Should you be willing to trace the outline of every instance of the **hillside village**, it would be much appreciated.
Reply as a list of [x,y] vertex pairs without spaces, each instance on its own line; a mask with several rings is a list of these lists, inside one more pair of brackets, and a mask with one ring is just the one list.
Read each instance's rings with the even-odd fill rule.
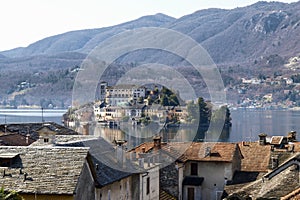
[[[294,131],[282,136],[269,136],[263,133],[258,136],[256,142],[223,143],[219,142],[165,143],[160,136],[153,137],[153,141],[143,143],[131,149],[126,149],[126,141],[118,141],[111,143],[101,138],[90,135],[83,135],[65,127],[51,122],[43,123],[11,124],[0,125],[0,168],[2,175],[0,179],[1,185],[7,190],[14,190],[26,199],[135,199],[159,199],[163,200],[172,199],[278,199],[300,199],[299,180],[299,168],[300,144],[297,140],[297,133]],[[185,150],[183,154],[178,153],[183,149]],[[128,171],[129,167],[135,170]]]

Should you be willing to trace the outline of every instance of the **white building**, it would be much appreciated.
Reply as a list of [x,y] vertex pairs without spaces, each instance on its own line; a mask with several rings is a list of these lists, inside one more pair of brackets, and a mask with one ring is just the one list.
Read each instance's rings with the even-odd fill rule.
[[108,86],[106,89],[106,93],[105,98],[106,103],[112,106],[116,106],[124,104],[124,103],[133,102],[133,103],[138,101],[140,97],[141,98],[145,98],[146,93],[146,89],[144,87],[140,87],[135,85],[118,85],[116,86]]

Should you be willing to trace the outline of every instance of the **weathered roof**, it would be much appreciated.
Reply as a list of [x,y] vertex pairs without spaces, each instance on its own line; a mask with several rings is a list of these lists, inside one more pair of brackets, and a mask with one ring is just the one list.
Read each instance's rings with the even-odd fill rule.
[[[185,162],[190,160],[193,161],[205,161],[228,162],[232,162],[236,153],[240,153],[238,145],[234,143],[229,143],[199,142],[173,142],[169,143],[161,143],[161,153],[165,154],[175,159],[180,162]],[[154,142],[145,142],[129,151],[133,151],[139,153],[143,152],[143,148],[145,149],[145,153],[153,152]],[[210,148],[210,152],[209,156],[205,156],[207,148]]]
[[21,135],[26,136],[28,133],[30,136],[31,139],[36,140],[39,138],[39,132],[43,131],[41,130],[43,129],[47,129],[51,131],[57,135],[76,135],[80,134],[75,131],[66,127],[53,122],[45,122],[43,123],[28,123],[8,124],[0,124],[0,132],[1,130],[4,134],[5,131],[12,133],[17,133]]
[[19,155],[19,153],[1,153],[0,156],[0,158],[10,158],[10,159],[15,157]]
[[185,162],[189,160],[196,161],[203,161],[224,162],[232,162],[236,153],[240,151],[237,144],[233,143],[223,143],[203,142],[193,142],[179,159],[181,161]]
[[[90,148],[89,153],[88,161],[96,183],[97,183],[96,187],[102,187],[104,186],[120,180],[134,174],[132,172],[117,170],[122,168],[118,164],[116,157],[116,149],[110,144],[102,138],[97,138],[99,139],[88,140],[74,143],[64,144],[63,145],[71,146],[88,147]],[[131,171],[134,171],[133,167]],[[126,169],[128,170],[128,166]]]
[[86,157],[88,153],[88,148],[53,147],[14,147],[2,146],[0,149],[0,154],[6,154],[17,155],[13,157],[11,155],[12,163],[11,167],[0,167],[0,173],[4,174],[5,169],[5,176],[0,178],[0,185],[7,189],[16,191],[22,193],[52,194],[62,194],[73,195]]
[[[246,197],[252,197],[252,199],[262,198],[263,199],[278,199],[291,193],[299,188],[299,171],[295,168],[294,163],[297,159],[300,163],[300,158],[297,156],[295,156],[290,159],[271,172],[266,175],[262,178],[248,184],[247,185],[232,192],[229,196],[243,196],[246,200]],[[284,166],[290,162],[290,165],[286,167]],[[282,171],[281,169],[282,166]]]
[[280,145],[284,137],[285,136],[272,136],[271,139],[270,144],[273,145]]
[[238,143],[239,147],[244,158],[241,161],[241,171],[247,171],[252,172],[250,171],[262,172],[266,172],[268,169],[270,157],[270,152],[271,146],[269,145],[260,145],[259,142],[242,142]]
[[296,200],[300,199],[300,188],[297,188],[297,189],[291,192],[285,196],[280,198],[282,199],[280,200]]
[[27,146],[33,143],[36,140],[31,139],[30,137],[26,138],[27,136],[16,133],[5,133],[7,134],[0,135],[0,146]]

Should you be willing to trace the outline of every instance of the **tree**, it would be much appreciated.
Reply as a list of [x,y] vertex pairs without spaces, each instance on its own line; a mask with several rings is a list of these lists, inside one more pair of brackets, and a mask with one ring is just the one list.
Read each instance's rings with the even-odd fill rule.
[[19,195],[16,191],[8,191],[4,190],[3,186],[0,190],[0,200],[24,200],[24,198]]
[[199,117],[199,113],[198,106],[193,102],[195,101],[191,101],[187,103],[188,120],[189,121],[198,121]]
[[227,106],[223,106],[221,107],[214,112],[213,113],[211,118],[212,122],[216,123],[214,124],[219,124],[223,126],[226,125],[226,126],[230,126],[231,124],[231,116],[230,111]]
[[198,100],[199,116],[200,117],[199,121],[199,125],[205,125],[209,124],[210,118],[210,112],[211,114],[209,107],[208,109],[207,104],[202,97],[199,97]]

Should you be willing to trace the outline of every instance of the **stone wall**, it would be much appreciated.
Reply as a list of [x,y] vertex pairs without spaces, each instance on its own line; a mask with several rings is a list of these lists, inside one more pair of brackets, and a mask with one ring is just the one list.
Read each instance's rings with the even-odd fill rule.
[[160,186],[163,190],[176,197],[178,197],[178,171],[175,166],[175,163],[173,163],[161,169],[160,170]]

